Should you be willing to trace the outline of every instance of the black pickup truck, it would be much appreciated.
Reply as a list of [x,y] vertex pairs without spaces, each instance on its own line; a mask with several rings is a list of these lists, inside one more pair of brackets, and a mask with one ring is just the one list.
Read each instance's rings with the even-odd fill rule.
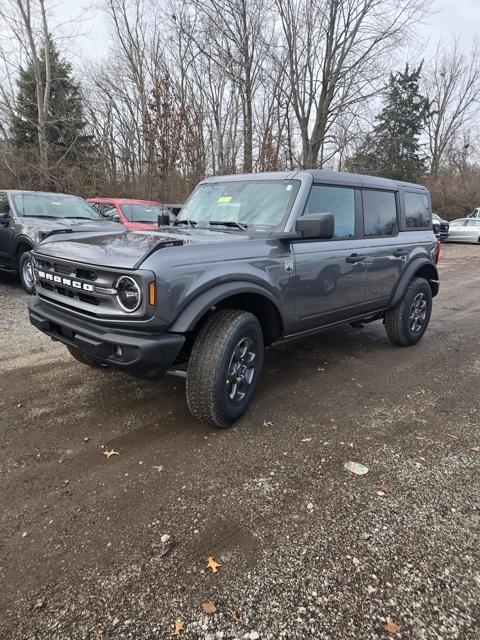
[[34,279],[30,251],[40,241],[53,232],[66,232],[81,228],[82,230],[93,229],[122,228],[118,224],[106,221],[81,198],[72,195],[31,191],[5,190],[0,192],[0,270],[17,272],[23,287],[28,293],[34,293]]
[[429,192],[422,186],[366,176],[313,170],[214,177],[201,182],[186,202],[174,226],[166,226],[156,232],[87,233],[50,236],[33,251],[37,295],[29,299],[30,322],[52,338],[63,342],[78,361],[93,366],[109,366],[140,376],[157,377],[169,371],[186,376],[187,403],[194,416],[219,427],[227,426],[246,412],[262,372],[264,347],[290,337],[301,336],[344,322],[357,326],[376,320],[383,321],[389,340],[403,347],[417,343],[426,332],[439,282],[436,266],[439,246],[433,233]]

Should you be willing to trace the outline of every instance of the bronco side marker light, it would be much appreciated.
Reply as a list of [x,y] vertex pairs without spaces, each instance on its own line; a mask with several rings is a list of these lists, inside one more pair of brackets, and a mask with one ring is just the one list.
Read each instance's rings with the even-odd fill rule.
[[148,286],[149,296],[149,304],[151,305],[155,305],[156,303],[156,283],[154,282],[150,282]]

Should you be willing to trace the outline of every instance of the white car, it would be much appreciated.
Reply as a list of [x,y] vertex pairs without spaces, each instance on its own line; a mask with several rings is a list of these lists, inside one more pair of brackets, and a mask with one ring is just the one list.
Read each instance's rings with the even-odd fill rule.
[[447,242],[480,243],[480,219],[472,218],[461,218],[450,222],[449,233]]

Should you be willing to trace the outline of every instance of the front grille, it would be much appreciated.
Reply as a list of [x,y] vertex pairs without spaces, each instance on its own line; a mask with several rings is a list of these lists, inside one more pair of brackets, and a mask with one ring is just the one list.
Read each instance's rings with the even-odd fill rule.
[[[36,289],[39,296],[51,303],[90,317],[106,318],[131,320],[144,318],[148,308],[148,301],[145,294],[141,307],[135,312],[131,314],[125,313],[116,302],[116,282],[120,275],[126,274],[124,270],[93,266],[38,254],[33,252],[36,280]],[[133,274],[144,292],[146,291],[146,282],[151,281],[152,273],[139,271]]]

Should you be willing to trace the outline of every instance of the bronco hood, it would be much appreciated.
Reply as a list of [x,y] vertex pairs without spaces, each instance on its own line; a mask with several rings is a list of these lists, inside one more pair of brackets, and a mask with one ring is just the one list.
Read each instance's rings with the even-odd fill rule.
[[98,229],[93,233],[84,232],[80,233],[56,233],[50,236],[37,246],[36,252],[41,255],[64,260],[114,268],[137,269],[147,257],[156,251],[169,247],[212,242],[238,240],[249,236],[235,233],[223,233],[206,229],[183,229],[173,228],[159,231],[143,232],[126,231],[98,233]]

